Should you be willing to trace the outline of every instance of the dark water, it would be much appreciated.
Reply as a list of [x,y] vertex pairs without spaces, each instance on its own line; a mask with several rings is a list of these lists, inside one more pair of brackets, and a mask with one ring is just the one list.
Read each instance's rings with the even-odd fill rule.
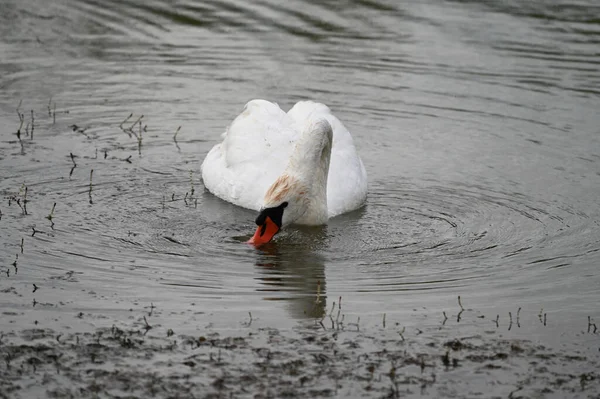
[[[31,327],[34,320],[55,328],[90,329],[155,307],[161,324],[188,333],[208,326],[234,330],[252,314],[256,323],[287,329],[328,311],[341,295],[348,319],[359,320],[363,328],[380,325],[384,312],[389,323],[413,326],[441,324],[443,311],[457,313],[459,294],[463,304],[486,318],[462,320],[475,332],[499,328],[491,321],[499,314],[503,335],[578,346],[598,352],[598,335],[587,333],[588,319],[600,321],[600,7],[595,1],[561,2],[552,0],[521,2],[430,1],[399,5],[392,1],[298,2],[175,1],[9,0],[0,3],[0,306],[3,330]],[[285,109],[304,98],[327,103],[350,130],[369,174],[369,196],[365,209],[334,219],[324,228],[289,230],[263,252],[240,243],[252,233],[254,214],[217,199],[203,190],[199,170],[201,161],[245,103],[254,97],[276,101]],[[505,329],[518,310],[522,307],[520,328]],[[15,201],[23,200],[27,186],[27,215]],[[142,131],[130,127],[141,116]],[[93,320],[73,317],[80,312],[93,316]],[[56,202],[52,220],[47,218]]]

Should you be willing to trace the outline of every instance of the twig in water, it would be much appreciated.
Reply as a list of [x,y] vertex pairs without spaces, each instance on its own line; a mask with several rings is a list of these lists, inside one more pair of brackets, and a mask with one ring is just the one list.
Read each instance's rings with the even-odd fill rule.
[[538,317],[541,323],[542,322],[543,322],[542,316],[543,314],[543,308],[541,308],[540,313],[539,311]]
[[195,191],[194,187],[193,178],[193,170],[191,170],[189,171],[190,177],[190,183],[191,187],[190,196],[193,197]]
[[403,335],[405,331],[405,327],[404,326],[400,332],[399,331],[400,338],[401,336],[402,341],[405,341],[405,339]]
[[588,333],[590,332],[590,328],[593,324],[594,327],[593,334],[597,334],[596,333],[598,329],[596,324],[591,322],[591,318],[592,317],[588,316]]
[[448,318],[445,311],[443,311],[444,320],[443,321],[442,325],[446,325],[445,324],[448,319]]
[[21,252],[21,254],[23,254],[24,248],[24,237],[23,239],[22,237],[20,246]]
[[[145,115],[141,115],[127,130],[131,131],[132,133],[133,131],[133,129],[137,123],[142,121],[141,120],[144,116]],[[140,125],[141,127],[141,124]]]
[[37,231],[35,228],[35,226],[32,226],[32,231],[33,229],[32,236],[33,237]]
[[20,113],[19,109],[22,104],[22,99],[21,99],[16,109],[17,114],[21,123],[20,122],[20,126],[18,130],[19,132],[22,127],[24,120],[24,114]]
[[132,161],[131,163],[131,157],[133,156],[129,155],[125,160],[124,158],[124,161],[130,163],[131,165]]
[[147,321],[145,316],[143,316],[143,319],[145,323],[145,327],[144,327],[147,332],[149,330],[152,329],[152,327]]
[[462,311],[463,309],[464,311],[464,308],[461,302],[461,297],[459,294],[458,299],[458,303]]
[[33,139],[34,125],[35,118],[34,117],[34,112],[35,111],[31,110],[31,129],[30,138]]
[[544,313],[543,320],[543,325],[546,326],[546,313]]
[[319,304],[321,302],[320,298],[321,284],[320,280],[318,281],[317,282],[317,290],[316,295],[315,304]]
[[93,204],[92,196],[93,182],[92,184],[93,172],[94,171],[93,168],[90,172],[90,176],[89,191],[88,193],[89,197],[89,203],[92,204]]
[[50,213],[46,218],[51,221],[52,221],[55,208],[56,204],[56,201],[53,205],[53,206]]
[[383,326],[385,329],[386,325],[386,313],[384,313],[383,316]]
[[34,288],[32,292],[36,292],[38,289],[37,285],[34,283],[33,286]]
[[25,215],[27,215],[27,204],[28,202],[27,198],[28,188],[26,185],[25,188],[23,199],[23,210]]
[[509,324],[508,331],[510,331],[512,327],[513,322],[512,319],[512,315],[510,311],[509,312]]
[[179,126],[176,131],[174,135],[173,136],[173,140],[175,144],[178,151],[179,152],[181,152],[181,149],[177,141],[177,135],[179,131],[181,128],[181,126]]
[[495,321],[497,329],[499,326],[499,315],[497,315],[497,317]]
[[516,319],[517,323],[517,327],[520,328],[520,315],[521,307],[519,307],[517,311]]
[[120,123],[119,127],[123,129],[124,122],[125,124],[133,115],[133,113],[130,113],[128,117]]
[[[138,153],[141,157],[142,139],[142,124],[140,120],[139,125],[139,134],[136,134],[136,137],[138,141]],[[146,131],[145,127],[144,130],[145,131]],[[143,115],[142,116],[143,118]]]

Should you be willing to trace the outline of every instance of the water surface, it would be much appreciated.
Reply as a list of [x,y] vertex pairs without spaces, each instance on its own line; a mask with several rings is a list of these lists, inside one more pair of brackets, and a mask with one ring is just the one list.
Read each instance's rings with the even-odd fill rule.
[[[286,329],[322,316],[342,297],[346,316],[366,328],[380,325],[385,312],[388,322],[418,328],[443,322],[442,310],[457,315],[459,294],[465,307],[478,313],[459,321],[479,333],[488,329],[552,344],[566,343],[597,351],[597,335],[587,334],[588,316],[598,321],[600,245],[600,7],[590,0],[572,4],[550,1],[487,3],[432,0],[409,5],[383,1],[300,2],[175,1],[9,0],[0,4],[0,233],[2,329],[31,327],[34,320],[58,328],[85,329],[155,308],[160,324],[189,334],[207,325],[234,330],[252,314],[257,323]],[[302,98],[325,102],[351,131],[370,178],[367,206],[316,229],[289,229],[273,245],[259,252],[241,242],[253,232],[254,213],[225,203],[204,190],[198,173],[201,161],[245,103],[254,97],[275,101],[286,110]],[[505,329],[518,308],[522,308],[520,328]],[[27,213],[14,201],[23,200],[27,188]],[[491,322],[499,315],[503,329]],[[73,317],[82,312],[92,319]]]

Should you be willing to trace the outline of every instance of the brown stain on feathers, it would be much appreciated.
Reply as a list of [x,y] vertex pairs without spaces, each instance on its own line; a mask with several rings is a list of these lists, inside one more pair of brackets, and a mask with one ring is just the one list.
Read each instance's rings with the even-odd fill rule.
[[265,203],[276,203],[283,202],[284,198],[288,197],[290,192],[294,192],[292,191],[303,193],[305,189],[297,179],[290,176],[286,174],[283,174],[272,184],[265,194]]

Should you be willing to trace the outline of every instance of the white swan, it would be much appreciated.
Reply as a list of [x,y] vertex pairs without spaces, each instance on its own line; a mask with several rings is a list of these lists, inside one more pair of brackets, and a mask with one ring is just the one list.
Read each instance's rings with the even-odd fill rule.
[[364,204],[367,194],[367,178],[364,166],[355,149],[351,135],[341,122],[334,116],[326,105],[310,101],[298,102],[287,114],[276,104],[263,100],[253,100],[247,103],[243,111],[230,125],[223,135],[223,142],[214,146],[204,160],[201,168],[204,185],[210,192],[224,200],[245,208],[261,211],[256,220],[258,227],[251,243],[259,245],[269,241],[283,227],[292,223],[310,225],[325,224],[329,218],[359,208]]

